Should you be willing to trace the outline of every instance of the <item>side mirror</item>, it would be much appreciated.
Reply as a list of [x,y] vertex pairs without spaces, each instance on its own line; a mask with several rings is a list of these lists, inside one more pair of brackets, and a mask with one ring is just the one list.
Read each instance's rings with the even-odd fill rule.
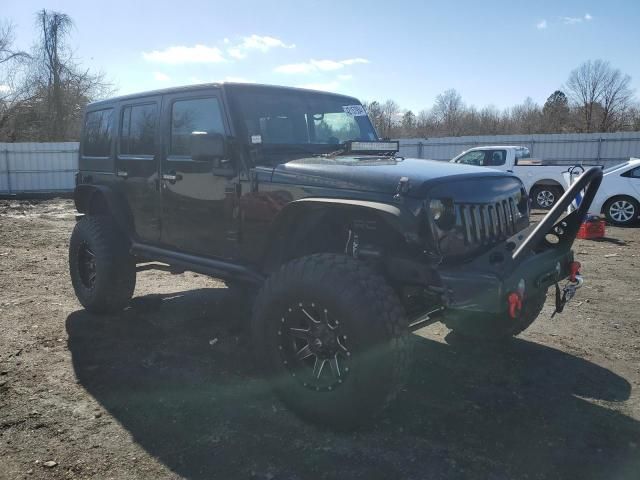
[[226,152],[226,143],[225,138],[222,134],[216,133],[211,134],[204,132],[192,132],[190,139],[191,155],[192,159],[198,161],[213,161],[218,160],[224,157]]

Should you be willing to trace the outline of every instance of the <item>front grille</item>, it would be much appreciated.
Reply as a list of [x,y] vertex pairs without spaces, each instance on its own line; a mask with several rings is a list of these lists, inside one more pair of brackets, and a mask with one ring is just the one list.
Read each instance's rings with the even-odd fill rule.
[[516,201],[512,196],[490,204],[456,204],[456,225],[463,234],[465,245],[489,245],[503,240],[518,232],[518,220],[521,216]]

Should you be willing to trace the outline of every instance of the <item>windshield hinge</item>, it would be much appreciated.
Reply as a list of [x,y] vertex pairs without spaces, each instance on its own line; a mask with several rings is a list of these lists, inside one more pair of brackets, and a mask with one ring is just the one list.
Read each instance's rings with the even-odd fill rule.
[[411,186],[410,185],[410,181],[409,177],[401,177],[399,180],[396,190],[396,192],[393,198],[397,200],[401,199],[401,197],[406,195],[410,190]]

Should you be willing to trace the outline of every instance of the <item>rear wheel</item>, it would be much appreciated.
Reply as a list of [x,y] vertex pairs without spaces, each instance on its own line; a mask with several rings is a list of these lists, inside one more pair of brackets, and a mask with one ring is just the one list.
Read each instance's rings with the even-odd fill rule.
[[134,293],[136,278],[135,261],[129,254],[127,240],[110,217],[99,215],[87,215],[78,221],[71,236],[69,251],[69,264],[71,280],[78,300],[87,310],[97,313],[110,313],[123,309],[128,303]]
[[604,207],[605,216],[608,222],[614,225],[623,226],[627,226],[636,222],[640,211],[640,206],[636,200],[627,196],[618,196],[607,201]]
[[543,209],[547,210],[553,207],[558,200],[559,200],[563,193],[560,187],[544,185],[533,186],[531,190],[532,207],[538,209]]
[[363,423],[382,410],[395,396],[400,387],[409,362],[407,321],[398,298],[383,278],[361,262],[342,255],[318,254],[291,261],[268,279],[257,297],[252,320],[253,337],[259,361],[275,391],[284,403],[303,418],[339,429],[348,429]]

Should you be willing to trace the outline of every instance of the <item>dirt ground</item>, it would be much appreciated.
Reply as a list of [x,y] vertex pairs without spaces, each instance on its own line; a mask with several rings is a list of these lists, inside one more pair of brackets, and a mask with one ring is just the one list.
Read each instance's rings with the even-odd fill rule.
[[541,317],[530,329],[504,349],[465,349],[447,343],[447,329],[437,323],[418,332],[415,359],[407,389],[377,424],[353,434],[338,434],[307,425],[289,413],[269,392],[254,370],[239,298],[218,282],[190,272],[180,275],[150,271],[140,273],[132,306],[117,316],[98,317],[86,313],[75,299],[67,272],[67,247],[75,216],[71,200],[32,201],[0,201],[0,478],[62,478],[325,479],[540,479],[640,479],[640,229],[608,228],[608,238],[602,241],[578,241],[575,249],[588,282],[562,315],[550,320],[551,297]]

